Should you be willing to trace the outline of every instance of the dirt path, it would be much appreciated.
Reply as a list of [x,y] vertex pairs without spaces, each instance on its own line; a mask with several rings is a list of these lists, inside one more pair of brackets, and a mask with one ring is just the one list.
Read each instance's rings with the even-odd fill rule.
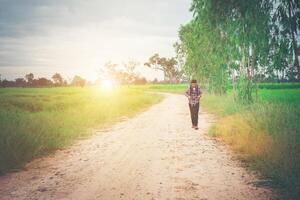
[[272,192],[266,188],[257,188],[253,184],[256,180],[255,176],[244,169],[223,146],[210,139],[205,134],[213,120],[212,116],[200,111],[200,129],[196,131],[191,129],[188,109],[186,100],[184,96],[167,94],[163,102],[152,107],[147,111],[132,119],[119,123],[108,130],[99,130],[96,135],[89,139],[80,142],[69,149],[60,151],[50,156],[29,163],[26,170],[0,177],[0,199],[74,199],[78,200],[91,199],[102,199],[106,200],[123,199],[136,199],[140,200],[155,199],[175,199],[179,200],[188,199],[209,199],[214,200],[241,199],[272,199]]

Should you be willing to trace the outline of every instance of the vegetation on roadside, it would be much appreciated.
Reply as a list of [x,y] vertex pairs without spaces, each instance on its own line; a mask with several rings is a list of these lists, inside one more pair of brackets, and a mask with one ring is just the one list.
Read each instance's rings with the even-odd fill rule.
[[0,89],[0,174],[9,170],[19,168],[27,161],[35,157],[52,151],[70,144],[77,138],[87,135],[92,132],[87,129],[117,121],[120,117],[132,115],[159,101],[162,97],[158,95],[150,94],[143,91],[139,91],[124,87],[110,91],[100,91],[100,88],[12,88]]
[[190,11],[193,13],[193,19],[188,23],[182,26],[179,31],[179,35],[180,41],[176,44],[178,56],[183,57],[185,72],[197,79],[205,86],[207,90],[216,94],[225,94],[229,84],[231,84],[234,91],[236,100],[248,103],[253,101],[253,91],[257,90],[256,83],[263,82],[291,82],[300,81],[299,48],[299,40],[297,40],[300,30],[300,23],[299,19],[300,11],[300,3],[296,0],[254,0],[250,1],[240,0],[221,1],[211,0],[192,0]]
[[240,104],[234,101],[232,94],[220,96],[206,94],[202,100],[202,106],[209,111],[216,114],[221,117],[210,131],[211,135],[219,138],[232,147],[232,149],[240,154],[242,160],[246,161],[249,166],[261,172],[263,176],[271,180],[271,184],[278,187],[283,193],[293,199],[299,198],[300,182],[300,127],[299,123],[300,119],[300,89],[268,90],[259,90],[259,100],[251,105]]
[[[210,94],[204,95],[201,105],[209,111],[219,115],[220,119],[216,125],[211,131],[212,135],[217,136],[223,140],[235,150],[243,154],[243,159],[265,176],[269,178],[294,199],[300,198],[297,193],[300,189],[300,130],[299,120],[300,112],[300,84],[292,82],[300,82],[299,47],[299,41],[300,23],[299,19],[300,11],[300,3],[296,0],[254,0],[250,1],[238,0],[223,1],[207,0],[192,0],[190,11],[193,13],[193,19],[179,29],[179,36],[180,40],[177,46],[180,50],[178,54],[185,59],[184,68],[186,72],[198,80],[207,90]],[[271,84],[262,82],[290,82],[282,84]]]
[[[251,104],[245,104],[235,101],[232,90],[228,90],[227,94],[219,95],[210,94],[205,91],[201,102],[201,108],[217,115],[218,119],[217,123],[211,128],[209,134],[214,137],[216,137],[230,146],[234,151],[238,153],[243,161],[253,169],[258,170],[268,181],[265,183],[277,187],[288,198],[295,199],[299,198],[300,182],[300,127],[299,123],[300,119],[300,93],[299,84],[286,83],[282,84],[272,83],[263,83],[258,85],[265,89],[258,90],[258,99]],[[159,91],[183,93],[186,86],[180,85],[156,85],[155,89]]]

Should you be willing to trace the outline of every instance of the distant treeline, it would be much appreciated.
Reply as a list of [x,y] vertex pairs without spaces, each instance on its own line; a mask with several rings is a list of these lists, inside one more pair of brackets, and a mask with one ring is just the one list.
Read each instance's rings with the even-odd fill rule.
[[[142,64],[134,60],[129,60],[128,62],[120,64],[120,65],[112,62],[108,62],[104,64],[104,66],[99,69],[98,74],[98,79],[94,82],[88,82],[83,78],[77,75],[72,78],[74,79],[67,81],[60,73],[56,73],[49,79],[44,77],[40,77],[36,78],[33,73],[26,74],[24,77],[16,78],[15,80],[11,80],[1,79],[1,73],[0,76],[0,87],[49,87],[72,86],[78,86],[83,87],[86,85],[92,85],[101,83],[101,80],[110,80],[118,83],[122,85],[131,85],[129,84],[139,85],[148,83],[145,77],[141,76],[137,69]],[[160,83],[180,83],[185,82],[189,79],[185,75],[182,66],[182,61],[175,57],[168,58],[162,57],[157,53],[150,57],[148,61],[143,65],[152,69],[157,70],[162,72],[164,76],[164,80],[153,79],[155,80],[148,82],[153,84]]]
[[[56,73],[49,79],[44,77],[40,77],[36,78],[35,77],[33,73],[29,73],[24,76],[24,78],[17,78],[14,80],[7,80],[5,79],[1,80],[0,78],[0,87],[56,87],[61,87],[70,86],[83,87],[87,85],[96,85],[101,83],[101,79],[99,79],[93,82],[89,82],[83,78],[77,75],[75,75],[71,81],[66,81],[68,80],[64,79],[62,75],[58,73]],[[119,72],[115,74],[114,73],[115,77],[113,78],[117,78],[117,82],[122,85],[143,85],[147,83],[158,84],[164,84],[169,82],[167,81],[161,81],[156,78],[152,81],[147,81],[147,79],[146,78],[135,75],[131,75],[127,73],[121,72]]]
[[14,80],[9,80],[3,79],[5,80],[0,80],[0,87],[56,87],[72,85],[73,86],[80,86],[82,87],[86,85],[86,80],[81,77],[77,75],[73,77],[72,81],[69,83],[63,78],[61,74],[57,73],[55,73],[52,77],[52,79],[48,79],[44,77],[35,78],[33,73],[29,73],[24,76],[24,78],[17,78],[13,81]]
[[[24,76],[24,78],[17,78],[14,80],[0,80],[0,87],[59,87],[72,86],[83,87],[87,85],[94,85],[100,82],[101,81],[100,79],[94,82],[88,82],[83,78],[77,75],[75,75],[71,81],[67,81],[67,80],[63,78],[61,74],[57,73],[54,74],[51,79],[45,78],[46,77],[41,77],[35,78],[33,73],[29,73]],[[138,85],[147,83],[147,81],[144,77],[130,76],[127,74],[119,73],[118,76],[120,76],[118,80],[119,84],[136,84]],[[150,83],[159,83],[161,82],[156,79],[155,80]]]

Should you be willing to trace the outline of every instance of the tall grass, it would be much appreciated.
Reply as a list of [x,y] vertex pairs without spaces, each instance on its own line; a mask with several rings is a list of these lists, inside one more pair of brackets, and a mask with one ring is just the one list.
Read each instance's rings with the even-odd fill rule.
[[65,146],[69,144],[75,139],[90,134],[89,129],[116,121],[123,116],[129,116],[159,101],[162,97],[160,96],[125,88],[119,89],[112,92],[101,92],[96,88],[54,88],[26,89],[0,89],[0,174],[12,169],[19,168],[27,161],[35,157]]
[[253,168],[260,171],[262,175],[273,180],[273,184],[277,186],[289,197],[293,199],[299,198],[300,184],[300,103],[300,90],[292,89],[290,90],[260,90],[259,95],[259,100],[251,105],[240,105],[235,102],[230,94],[226,96],[221,96],[205,95],[202,102],[203,107],[221,117],[218,122],[212,129],[210,133],[224,141],[232,147],[236,151],[240,153],[242,159],[246,161]]

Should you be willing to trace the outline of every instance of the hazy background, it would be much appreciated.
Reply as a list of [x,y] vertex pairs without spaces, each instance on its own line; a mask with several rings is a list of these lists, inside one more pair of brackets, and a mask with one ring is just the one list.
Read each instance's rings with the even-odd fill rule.
[[[104,0],[0,0],[0,72],[2,78],[13,79],[17,77],[22,77],[27,73],[32,72],[37,76],[51,77],[57,71],[65,77],[70,78],[77,73],[90,80],[96,79],[97,69],[110,60],[115,63],[119,63],[132,59],[138,60],[142,63],[146,61],[148,57],[157,52],[163,56],[174,56],[173,44],[177,39],[177,32],[180,25],[189,21],[192,17],[189,12],[190,0],[112,0],[108,1]],[[162,78],[162,73],[142,68],[141,72],[147,79]]]

